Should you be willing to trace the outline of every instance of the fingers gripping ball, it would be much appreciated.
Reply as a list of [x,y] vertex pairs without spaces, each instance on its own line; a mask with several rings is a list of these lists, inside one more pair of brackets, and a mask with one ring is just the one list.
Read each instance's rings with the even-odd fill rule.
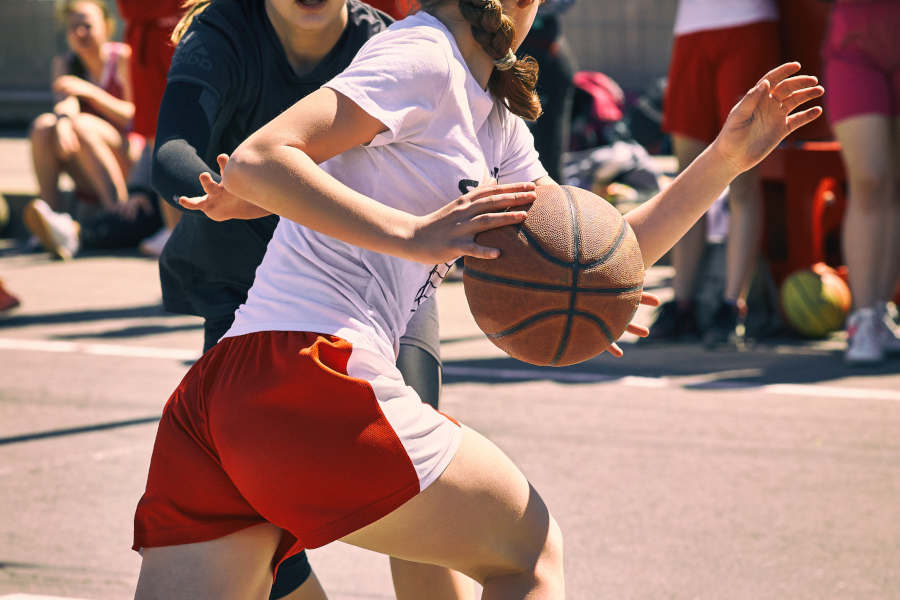
[[797,271],[789,276],[783,283],[780,292],[782,309],[787,322],[796,332],[811,338],[823,337],[841,328],[849,311],[851,301],[850,290],[844,281],[833,270],[820,268]]
[[478,243],[501,249],[501,258],[489,260],[466,257],[463,281],[469,306],[478,325],[493,343],[513,357],[532,364],[562,366],[584,361],[607,349],[626,329],[640,302],[644,276],[643,259],[633,231],[616,209],[603,199],[585,190],[568,186],[538,186],[536,200],[529,209],[524,224],[486,231],[477,237]]

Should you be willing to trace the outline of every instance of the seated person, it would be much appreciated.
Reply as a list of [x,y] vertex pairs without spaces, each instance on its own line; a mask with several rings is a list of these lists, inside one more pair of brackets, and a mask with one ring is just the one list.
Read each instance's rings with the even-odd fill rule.
[[[57,100],[53,112],[40,115],[33,123],[31,137],[33,162],[41,198],[47,209],[59,211],[64,210],[57,181],[61,173],[68,173],[76,183],[76,197],[87,202],[99,203],[102,208],[111,209],[128,201],[126,181],[129,171],[141,152],[144,140],[139,136],[128,134],[134,113],[129,68],[130,48],[125,44],[109,41],[114,25],[108,5],[102,0],[65,0],[60,7],[60,17],[65,25],[70,53],[54,58],[52,65],[53,90]],[[26,207],[26,223],[35,223],[35,206]]]

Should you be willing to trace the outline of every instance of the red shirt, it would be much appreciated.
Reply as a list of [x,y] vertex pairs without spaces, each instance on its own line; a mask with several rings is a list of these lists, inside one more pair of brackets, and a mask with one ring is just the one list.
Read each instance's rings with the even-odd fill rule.
[[387,13],[396,19],[401,19],[419,8],[418,0],[364,0],[369,4],[380,10]]

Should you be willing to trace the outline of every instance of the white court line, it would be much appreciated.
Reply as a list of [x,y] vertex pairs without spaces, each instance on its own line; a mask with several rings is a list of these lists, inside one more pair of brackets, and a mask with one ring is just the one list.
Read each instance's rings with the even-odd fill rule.
[[200,357],[196,351],[179,349],[123,345],[101,344],[62,341],[0,338],[0,349],[40,351],[62,353],[78,353],[94,355],[142,358],[154,358],[180,360],[195,360]]
[[[571,383],[616,383],[628,387],[651,388],[657,389],[682,387],[679,383],[666,378],[628,376],[622,377],[583,372],[556,372],[546,369],[499,369],[448,365],[443,368],[446,375],[467,376],[507,381],[543,380]],[[195,351],[169,348],[85,343],[61,341],[0,338],[0,350],[25,350],[112,356],[168,359],[184,361],[195,361],[199,356]],[[775,395],[883,400],[900,402],[900,391],[880,389],[798,384],[774,384],[755,386],[741,383],[739,389]]]
[[834,386],[823,386],[792,384],[773,384],[764,386],[760,388],[767,393],[779,395],[806,396],[854,399],[873,399],[895,401],[900,401],[900,392],[885,389],[853,388]]

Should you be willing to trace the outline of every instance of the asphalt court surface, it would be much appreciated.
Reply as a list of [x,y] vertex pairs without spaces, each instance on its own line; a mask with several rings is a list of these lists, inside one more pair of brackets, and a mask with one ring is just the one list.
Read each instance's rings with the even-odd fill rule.
[[[448,281],[439,292],[445,374],[443,410],[485,434],[507,451],[538,489],[561,524],[566,542],[567,587],[570,598],[865,598],[900,598],[900,360],[867,371],[847,369],[840,360],[841,339],[812,344],[783,340],[741,352],[708,352],[696,345],[636,346],[626,339],[624,359],[601,358],[567,369],[538,369],[507,358],[479,333],[466,308],[461,283]],[[133,508],[142,491],[159,411],[203,343],[199,319],[161,311],[155,263],[129,254],[85,257],[66,264],[8,250],[0,253],[0,278],[23,299],[23,307],[0,319],[0,599],[33,600],[40,596],[105,600],[131,597],[140,559],[130,548]],[[355,600],[393,598],[386,558],[340,544],[311,552],[311,560],[332,599]],[[666,296],[666,268],[653,269],[647,284]],[[648,322],[651,312],[642,308],[637,319]]]

